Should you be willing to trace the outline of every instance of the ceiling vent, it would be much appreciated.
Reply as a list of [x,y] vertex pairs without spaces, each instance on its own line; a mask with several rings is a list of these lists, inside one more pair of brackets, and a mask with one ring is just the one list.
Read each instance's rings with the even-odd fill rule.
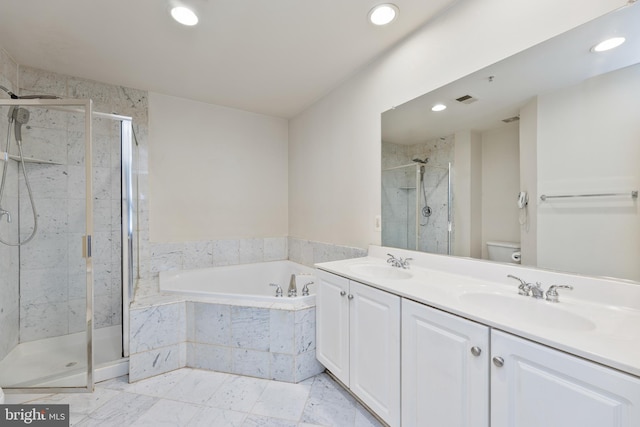
[[501,120],[505,123],[509,123],[521,120],[519,116],[514,116],[509,118],[503,119]]
[[456,101],[457,101],[464,104],[470,104],[475,102],[479,100],[470,95],[465,95],[456,99]]

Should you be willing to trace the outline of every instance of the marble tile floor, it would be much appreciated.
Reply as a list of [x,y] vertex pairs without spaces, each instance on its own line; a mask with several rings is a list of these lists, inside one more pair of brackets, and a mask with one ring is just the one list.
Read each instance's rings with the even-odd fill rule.
[[327,375],[323,373],[297,384],[287,383],[195,369],[185,368],[130,384],[125,376],[96,384],[94,393],[55,394],[47,395],[7,394],[5,403],[70,404],[70,425],[79,427],[94,426],[112,426],[116,427],[143,426],[157,427],[161,426],[178,427],[184,426],[229,427],[239,426],[298,427],[377,427],[382,426],[369,412]]

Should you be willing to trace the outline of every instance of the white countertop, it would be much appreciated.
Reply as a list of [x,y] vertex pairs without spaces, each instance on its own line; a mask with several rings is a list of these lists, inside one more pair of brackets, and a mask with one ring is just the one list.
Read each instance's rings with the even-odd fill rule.
[[[556,273],[528,268],[461,258],[443,261],[444,257],[389,248],[371,247],[367,257],[315,264],[318,268],[460,316],[625,372],[640,377],[640,290],[640,285],[616,281]],[[574,287],[573,291],[559,289],[560,302],[554,303],[518,295],[518,281],[507,278],[505,274],[513,274],[529,282],[543,281],[545,290],[552,284],[567,283]],[[389,279],[362,273],[362,266],[394,269],[386,261],[386,251],[402,257],[410,256],[416,258],[407,271],[411,278]]]

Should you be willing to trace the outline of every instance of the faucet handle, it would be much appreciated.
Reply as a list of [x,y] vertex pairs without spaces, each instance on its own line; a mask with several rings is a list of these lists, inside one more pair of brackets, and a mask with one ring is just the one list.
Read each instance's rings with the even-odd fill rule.
[[282,297],[283,295],[283,291],[280,285],[279,284],[271,283],[268,285],[271,286],[276,287],[276,297]]
[[303,286],[302,291],[302,295],[304,296],[308,296],[309,294],[309,290],[308,285],[314,284],[314,282],[312,280],[311,282],[305,283]]
[[528,296],[529,296],[529,292],[531,287],[531,284],[527,283],[523,280],[516,276],[510,274],[506,276],[509,278],[512,278],[517,280],[521,283],[518,287],[518,291],[519,295]]
[[559,300],[559,295],[557,291],[557,289],[564,289],[573,290],[573,286],[567,285],[553,285],[549,287],[549,288],[546,292],[546,300],[550,302],[556,302],[556,304]]

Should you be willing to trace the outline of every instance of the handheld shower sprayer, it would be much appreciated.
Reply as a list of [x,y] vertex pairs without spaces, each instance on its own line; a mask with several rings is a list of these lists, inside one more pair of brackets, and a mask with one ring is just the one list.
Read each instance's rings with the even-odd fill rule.
[[19,145],[22,141],[22,135],[21,133],[22,125],[28,123],[30,116],[29,110],[21,107],[12,106],[9,110],[8,114],[9,122],[14,122],[14,133],[16,141],[17,141]]

